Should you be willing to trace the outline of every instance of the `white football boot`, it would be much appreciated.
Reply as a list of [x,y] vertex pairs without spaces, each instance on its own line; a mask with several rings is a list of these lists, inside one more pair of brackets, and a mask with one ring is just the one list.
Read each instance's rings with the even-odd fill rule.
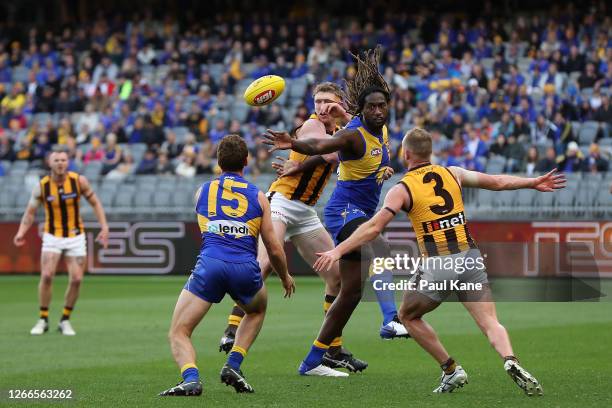
[[435,393],[448,393],[452,392],[457,388],[463,387],[464,385],[468,383],[468,377],[466,372],[458,365],[453,373],[447,375],[443,370],[441,378],[440,384],[437,388],[432,391]]
[[385,325],[381,327],[379,334],[381,338],[385,340],[389,340],[397,338],[409,338],[410,336],[407,329],[405,327],[397,318],[395,318]]
[[300,375],[313,376],[336,377],[348,377],[349,375],[348,373],[342,372],[323,365],[319,365],[309,370],[308,370],[306,364],[302,363],[299,368]]
[[63,335],[68,336],[75,336],[76,334],[69,320],[64,320],[59,323],[58,328],[58,329]]
[[40,318],[31,330],[30,333],[32,335],[41,335],[48,331],[49,327],[48,322],[44,319]]
[[504,368],[516,384],[524,391],[526,395],[531,396],[537,395],[538,396],[542,396],[543,392],[542,388],[537,379],[519,365],[517,361],[511,360],[507,360],[504,364]]

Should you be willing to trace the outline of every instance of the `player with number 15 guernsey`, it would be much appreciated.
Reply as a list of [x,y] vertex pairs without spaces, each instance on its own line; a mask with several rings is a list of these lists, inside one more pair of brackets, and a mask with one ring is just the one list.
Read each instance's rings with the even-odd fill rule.
[[238,135],[228,135],[221,140],[218,149],[218,162],[223,172],[218,179],[205,183],[196,193],[196,211],[203,242],[195,267],[179,297],[173,314],[169,337],[172,352],[184,380],[176,386],[162,392],[159,396],[196,396],[202,394],[202,384],[196,364],[195,351],[191,341],[191,334],[213,304],[220,303],[227,293],[246,313],[238,328],[234,345],[221,372],[221,382],[234,387],[237,392],[253,392],[253,388],[247,382],[240,368],[246,354],[262,327],[267,303],[267,294],[257,259],[257,247],[260,234],[271,262],[282,282],[286,298],[294,292],[294,281],[287,271],[286,261],[282,246],[274,234],[269,203],[263,192],[243,178],[243,169],[247,162],[248,151],[245,141]]

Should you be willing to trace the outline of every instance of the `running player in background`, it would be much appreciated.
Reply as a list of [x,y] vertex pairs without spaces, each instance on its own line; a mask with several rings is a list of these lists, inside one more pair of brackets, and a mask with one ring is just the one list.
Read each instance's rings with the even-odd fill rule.
[[[390,96],[386,82],[378,71],[379,53],[379,49],[368,51],[363,58],[356,57],[358,66],[355,78],[348,83],[348,102],[352,111],[358,113],[347,126],[328,139],[294,139],[286,132],[268,131],[266,143],[275,147],[270,150],[289,149],[308,155],[338,153],[340,163],[338,181],[332,195],[325,208],[325,219],[327,228],[337,244],[345,239],[360,225],[374,215],[389,162],[389,145],[386,123],[388,119]],[[341,288],[338,296],[326,315],[322,328],[309,353],[299,368],[300,375],[310,375],[343,377],[347,374],[322,365],[323,358],[333,340],[340,335],[349,318],[361,299],[362,284],[361,280],[362,250],[356,250],[340,259]],[[382,310],[390,321],[396,316],[393,293],[390,297],[378,302],[389,310]],[[388,256],[389,252],[387,243],[380,236],[368,251],[373,250],[382,256]],[[398,326],[404,327],[397,321]]]
[[58,329],[63,335],[72,336],[76,334],[69,320],[78,297],[85,270],[86,244],[83,222],[80,216],[80,199],[83,195],[93,208],[100,225],[101,230],[96,239],[106,248],[108,243],[109,230],[103,207],[85,177],[76,173],[67,171],[69,158],[67,150],[59,146],[54,146],[48,158],[50,173],[46,176],[34,187],[13,243],[18,247],[25,245],[25,236],[35,219],[36,212],[40,204],[44,204],[45,218],[41,255],[41,277],[38,289],[38,294],[40,310],[39,319],[30,332],[33,335],[42,335],[49,330],[48,318],[52,292],[52,285],[59,260],[64,252],[69,277],[69,282],[65,293],[64,308]]
[[[526,178],[507,175],[489,175],[456,167],[444,167],[431,164],[432,142],[430,134],[423,129],[414,128],[403,138],[402,147],[409,169],[401,181],[387,193],[382,209],[373,218],[353,232],[351,236],[332,250],[322,254],[313,267],[318,270],[325,270],[337,260],[377,237],[400,210],[406,211],[415,230],[420,251],[426,259],[439,258],[440,262],[424,262],[411,280],[417,285],[414,291],[406,291],[400,311],[400,318],[413,337],[440,365],[443,370],[440,385],[433,391],[437,393],[451,392],[467,383],[467,374],[448,353],[441,343],[432,327],[422,319],[423,315],[435,309],[449,296],[451,290],[435,290],[426,284],[421,287],[419,282],[436,283],[444,282],[449,289],[451,281],[481,285],[483,290],[457,291],[458,297],[503,360],[505,370],[520,388],[528,395],[542,395],[542,389],[538,381],[521,366],[513,351],[508,333],[498,320],[487,277],[480,252],[471,238],[464,212],[461,187],[471,187],[499,191],[531,188],[543,192],[550,192],[564,187],[565,179],[562,174],[555,174],[555,170],[536,178]],[[462,265],[463,272],[443,267],[439,265]]]
[[274,233],[268,201],[263,193],[243,178],[243,170],[247,163],[248,150],[245,141],[238,135],[227,135],[219,144],[217,157],[222,173],[219,178],[204,184],[196,193],[196,211],[203,243],[194,269],[178,298],[175,308],[169,333],[169,340],[174,358],[181,371],[183,381],[176,386],[162,392],[159,396],[197,396],[203,392],[196,361],[196,353],[191,341],[192,332],[206,314],[213,303],[219,303],[227,293],[246,313],[237,330],[235,342],[221,371],[221,382],[234,387],[237,392],[254,392],[253,388],[247,382],[240,368],[243,360],[262,327],[267,304],[267,293],[257,261],[257,245],[260,234],[271,263],[283,283],[286,298],[295,291],[293,279],[288,273],[284,251]]
[[[267,194],[271,209],[271,216],[275,234],[280,243],[289,239],[309,266],[316,261],[316,253],[333,249],[334,243],[319,219],[314,207],[326,185],[338,160],[337,153],[319,156],[314,165],[305,171],[292,176],[280,177],[272,183]],[[342,89],[335,83],[325,82],[316,86],[313,92],[315,107],[315,113],[292,133],[299,139],[316,138],[323,139],[330,138],[339,129],[340,125],[344,126],[351,118],[344,108],[345,98]],[[324,357],[324,364],[333,368],[345,368],[353,372],[365,370],[367,363],[356,358],[342,346],[342,337],[336,337]],[[325,282],[325,291],[323,308],[325,314],[340,291],[340,275],[337,263],[319,275]],[[228,352],[233,346],[236,330],[245,313],[239,306],[235,305],[228,319],[228,325],[220,342],[220,351]],[[260,245],[258,260],[264,280],[271,273],[272,267],[267,251]],[[309,156],[291,150],[289,157],[290,162],[303,163]]]

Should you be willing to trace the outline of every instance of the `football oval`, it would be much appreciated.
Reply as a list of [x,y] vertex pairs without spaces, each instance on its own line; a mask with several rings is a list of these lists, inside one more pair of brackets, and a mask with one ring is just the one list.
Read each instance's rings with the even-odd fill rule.
[[244,95],[244,99],[246,103],[252,106],[263,106],[269,104],[275,100],[281,95],[285,88],[285,81],[282,77],[275,75],[266,75],[255,80],[246,88]]

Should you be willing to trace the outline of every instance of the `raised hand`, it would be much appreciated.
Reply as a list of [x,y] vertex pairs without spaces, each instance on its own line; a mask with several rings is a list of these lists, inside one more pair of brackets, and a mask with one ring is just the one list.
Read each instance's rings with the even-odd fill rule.
[[556,173],[558,169],[554,169],[549,172],[539,177],[535,178],[532,188],[542,192],[551,192],[555,190],[564,188],[566,181],[565,175],[562,173]]
[[263,134],[264,139],[263,143],[272,146],[269,150],[269,152],[273,152],[277,150],[286,150],[291,149],[292,145],[291,146],[292,139],[291,135],[285,131],[275,131],[267,128],[267,133]]

